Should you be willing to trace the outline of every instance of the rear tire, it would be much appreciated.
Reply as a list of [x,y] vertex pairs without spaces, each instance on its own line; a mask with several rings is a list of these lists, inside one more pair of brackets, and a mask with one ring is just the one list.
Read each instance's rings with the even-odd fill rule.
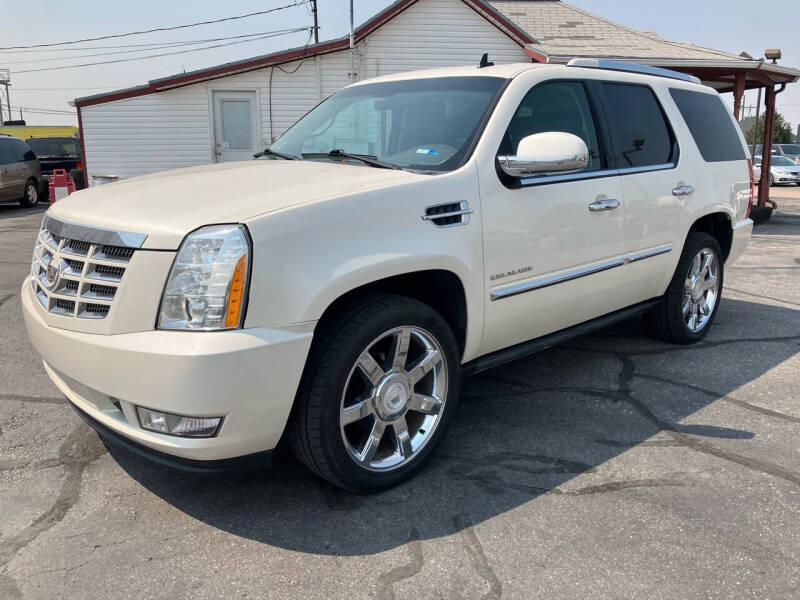
[[651,332],[657,337],[665,341],[680,344],[692,344],[703,338],[710,328],[717,313],[720,304],[724,273],[720,247],[716,239],[707,233],[697,232],[690,232],[683,249],[678,265],[661,304],[644,318]]
[[460,379],[460,357],[456,340],[449,326],[439,314],[427,305],[403,296],[380,294],[361,299],[321,325],[299,389],[289,427],[289,440],[296,455],[312,472],[336,486],[356,492],[373,492],[396,485],[411,476],[424,462],[444,435],[456,409]]
[[39,201],[39,191],[37,182],[31,179],[26,182],[24,194],[19,202],[21,207],[27,208],[36,206]]

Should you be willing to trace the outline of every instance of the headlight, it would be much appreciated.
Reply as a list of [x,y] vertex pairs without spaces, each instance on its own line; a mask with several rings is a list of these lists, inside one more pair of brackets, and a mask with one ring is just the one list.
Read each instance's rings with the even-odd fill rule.
[[162,300],[158,325],[160,329],[209,330],[235,328],[241,326],[244,300],[248,280],[250,247],[248,235],[241,225],[219,225],[201,228],[188,235],[180,246],[167,281]]

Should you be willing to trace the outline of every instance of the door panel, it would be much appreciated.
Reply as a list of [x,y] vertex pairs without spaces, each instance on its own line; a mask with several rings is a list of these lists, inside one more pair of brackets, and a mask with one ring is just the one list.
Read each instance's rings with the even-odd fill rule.
[[617,199],[621,197],[621,187],[618,177],[612,176],[579,181],[555,183],[512,190],[501,185],[483,187],[482,192],[486,284],[488,297],[483,352],[489,352],[577,324],[621,307],[618,298],[618,263],[622,250],[623,207],[601,212],[590,212],[589,205],[599,199]]
[[577,174],[538,176],[519,181],[507,180],[504,175],[481,178],[485,276],[488,300],[485,312],[484,338],[481,353],[487,353],[574,325],[620,308],[617,267],[622,264],[622,234],[624,210],[620,180],[615,171],[609,169],[587,92],[582,82],[565,80],[542,83],[528,92],[511,120],[500,148],[501,154],[514,154],[519,141],[525,136],[548,131],[568,132],[582,138],[591,152],[590,165]]
[[620,172],[625,215],[623,231],[623,248],[626,255],[638,258],[620,269],[620,281],[629,305],[661,295],[664,291],[665,272],[671,275],[675,258],[673,252],[680,252],[681,248],[675,248],[681,224],[682,209],[689,194],[681,195],[698,182],[692,180],[686,161],[679,163],[679,150],[675,135],[654,90],[646,85],[604,82],[599,87],[613,148],[615,163]]
[[213,92],[214,107],[215,157],[216,162],[224,162],[250,159],[260,148],[258,128],[258,119],[255,92]]

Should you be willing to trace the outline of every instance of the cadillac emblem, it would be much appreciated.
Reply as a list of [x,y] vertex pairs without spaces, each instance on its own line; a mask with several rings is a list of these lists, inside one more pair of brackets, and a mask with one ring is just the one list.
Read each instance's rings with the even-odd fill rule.
[[45,277],[45,285],[48,290],[53,290],[59,281],[61,261],[59,257],[52,256],[46,270]]

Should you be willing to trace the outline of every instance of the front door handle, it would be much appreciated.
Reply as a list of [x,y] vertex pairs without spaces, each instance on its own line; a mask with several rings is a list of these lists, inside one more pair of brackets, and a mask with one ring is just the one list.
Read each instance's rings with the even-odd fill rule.
[[676,187],[672,190],[672,195],[677,197],[680,196],[685,196],[693,194],[695,190],[692,185],[685,184],[681,184]]
[[604,199],[600,200],[596,200],[589,205],[589,210],[592,212],[596,212],[612,210],[618,208],[619,204],[619,200],[615,199]]

